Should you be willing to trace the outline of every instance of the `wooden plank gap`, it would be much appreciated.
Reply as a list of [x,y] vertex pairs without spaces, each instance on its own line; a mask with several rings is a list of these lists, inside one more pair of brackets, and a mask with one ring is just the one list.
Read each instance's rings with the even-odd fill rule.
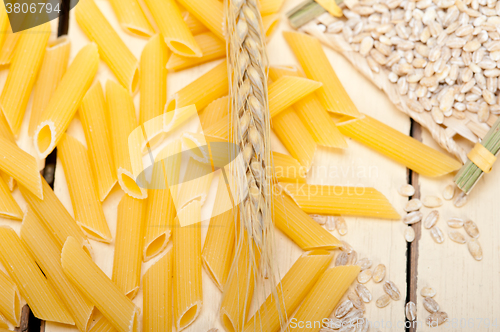
[[[407,290],[407,296],[405,301],[405,305],[410,301],[417,304],[418,292],[417,288],[418,272],[419,241],[422,233],[422,221],[409,226],[415,230],[415,240],[407,244],[407,284],[406,282]],[[415,189],[415,194],[408,199],[416,198],[420,199],[420,193],[419,174],[409,169],[408,170],[408,183],[412,185]],[[411,119],[410,136],[422,142],[422,128],[420,124]],[[417,324],[418,318],[413,322],[409,321],[406,317],[406,332],[417,332]]]

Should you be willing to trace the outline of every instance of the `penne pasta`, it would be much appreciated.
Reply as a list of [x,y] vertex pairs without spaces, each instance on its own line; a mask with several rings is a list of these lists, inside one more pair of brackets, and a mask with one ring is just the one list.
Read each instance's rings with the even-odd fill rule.
[[[190,325],[197,318],[201,311],[203,302],[201,260],[201,227],[200,223],[201,219],[201,205],[198,200],[194,200],[178,213],[173,231],[173,262],[174,270],[173,274],[174,324],[178,332],[179,331]],[[182,227],[179,221],[182,219],[190,221],[187,226]]]
[[273,130],[288,151],[308,172],[311,167],[313,159],[317,146],[313,138],[301,121],[297,114],[290,108],[283,111],[272,119]]
[[229,100],[228,96],[224,96],[213,101],[206,107],[202,110],[199,116],[202,129],[207,129],[218,121],[223,118],[227,119],[229,112]]
[[269,40],[276,30],[277,26],[278,27],[281,20],[281,15],[279,14],[271,14],[262,17],[263,30],[267,40]]
[[403,165],[422,175],[434,177],[443,175],[458,170],[463,164],[451,157],[423,144],[415,139],[398,131],[367,115],[363,118],[353,122],[349,121],[342,123],[338,126],[339,130],[345,135],[356,140],[365,145],[385,155]]
[[173,273],[172,250],[170,250],[147,270],[143,277],[143,288],[144,292],[143,303],[143,332],[172,332],[172,281]]
[[9,25],[5,39],[0,49],[0,65],[9,65],[12,61],[12,60],[16,47],[21,35],[20,33],[13,33],[12,30]]
[[10,276],[19,288],[20,293],[27,302],[35,317],[43,320],[56,322],[65,324],[74,325],[74,321],[65,306],[25,248],[21,241],[12,228],[4,226],[0,226],[0,261],[7,270]]
[[67,278],[62,270],[61,261],[61,250],[56,243],[54,239],[46,229],[41,221],[34,212],[28,211],[23,221],[21,229],[21,240],[31,254],[51,285],[55,290],[73,318],[75,322],[76,327],[82,332],[88,331],[92,319],[93,306]]
[[[174,186],[173,189],[179,187],[176,199],[174,195],[174,200],[177,210],[179,210],[183,208],[191,202],[197,199],[202,206],[207,197],[210,186],[213,176],[212,168],[210,164],[202,163],[191,157],[187,163],[184,177],[182,182],[178,186]],[[182,226],[182,219],[181,224]]]
[[117,171],[118,182],[123,190],[132,197],[139,199],[143,199],[147,197],[147,190],[139,186],[136,182],[133,174],[132,163],[136,162],[142,166],[142,157],[140,149],[136,149],[134,155],[130,155],[129,142],[129,136],[137,126],[137,121],[136,114],[132,97],[123,87],[116,83],[108,80],[106,84],[106,98],[109,115],[109,130],[111,134],[111,144],[114,162],[115,167]]
[[202,254],[202,262],[205,269],[209,276],[218,288],[223,291],[231,266],[233,258],[233,250],[235,243],[235,226],[234,213],[227,185],[222,174],[219,178],[218,187],[211,219],[204,243]]
[[322,86],[322,84],[305,78],[288,76],[285,76],[280,78],[269,86],[268,90],[269,98],[269,110],[272,118],[299,100],[318,89]]
[[0,176],[0,217],[5,218],[17,220],[21,220],[23,217],[23,212],[13,197],[7,184]]
[[212,69],[171,96],[167,101],[165,112],[169,112],[192,104],[195,104],[197,110],[201,110],[207,106],[211,102],[215,99],[219,98],[228,94],[227,62],[223,61]]
[[143,124],[147,121],[163,114],[167,96],[167,69],[165,68],[169,56],[169,52],[167,47],[160,35],[156,35],[151,38],[143,49],[140,61],[140,89],[141,93],[140,100],[140,109],[139,124]]
[[39,70],[41,66],[45,51],[51,31],[50,26],[50,21],[27,30],[20,32],[20,38],[14,54],[5,85],[0,96],[0,107],[13,133],[17,136],[19,133],[26,108]]
[[173,70],[177,71],[198,65],[214,60],[225,57],[226,53],[226,43],[211,32],[205,32],[194,36],[195,42],[199,45],[202,55],[201,57],[188,57],[176,54],[174,54],[170,57],[166,66],[167,70]]
[[96,82],[87,92],[82,101],[79,111],[79,117],[83,127],[88,148],[88,155],[92,168],[94,177],[98,192],[98,196],[101,202],[107,197],[117,181],[116,169],[114,165],[113,156],[111,152],[111,142],[107,117],[107,108],[102,87],[100,82]]
[[360,117],[359,112],[342,85],[328,59],[319,41],[315,38],[302,33],[292,32],[283,32],[284,38],[292,49],[308,78],[323,83],[323,86],[317,92],[320,101],[324,108],[328,111],[352,117]]
[[71,43],[67,36],[58,37],[54,45],[47,47],[35,87],[33,101],[30,118],[28,133],[31,138],[34,134],[35,130],[39,123],[40,117],[44,110],[47,106],[51,97],[66,71],[68,63],[71,46]]
[[[257,268],[254,264],[258,264],[260,256],[255,246],[250,246],[247,232],[243,232],[240,236],[240,240],[238,245],[235,249],[235,256],[233,265],[225,287],[221,303],[220,316],[222,324],[227,331],[242,331],[245,323],[253,296],[255,281],[255,276]],[[250,253],[250,248],[255,249]]]
[[51,97],[49,102],[40,117],[39,124],[36,129],[33,136],[35,149],[39,157],[42,159],[48,156],[53,150],[68,127],[93,80],[98,68],[99,58],[97,47],[93,42],[80,50],[73,61],[68,68],[62,79]]
[[5,318],[0,314],[0,332],[10,332],[8,323],[7,322]]
[[108,66],[114,74],[122,86],[125,87],[130,94],[135,94],[139,87],[139,78],[138,61],[119,36],[101,12],[93,0],[80,0],[75,9],[75,16],[78,24],[90,40],[95,42],[99,49],[99,54],[101,58]]
[[106,243],[111,243],[112,237],[103,210],[101,202],[99,199],[91,168],[87,150],[78,140],[64,133],[58,145],[58,155],[62,163],[75,215],[75,220],[89,238],[98,241]]
[[277,286],[275,290],[270,294],[254,315],[245,325],[244,332],[253,332],[262,326],[266,326],[266,332],[277,332],[285,319],[290,316],[313,287],[332,260],[333,254],[324,250],[316,250],[303,253],[286,274]]
[[[17,145],[15,138],[2,112],[0,112],[0,138],[2,138],[6,139],[12,143]],[[10,191],[14,191],[15,182],[14,178],[5,173],[4,173],[0,171],[0,177],[4,180],[8,187]]]
[[157,155],[153,168],[152,181],[154,181],[148,195],[146,213],[146,221],[145,236],[143,254],[144,261],[147,261],[163,252],[166,248],[172,233],[172,229],[176,213],[176,208],[168,184],[168,180],[167,171],[173,176],[180,173],[180,163],[176,159],[171,157],[180,153],[181,149],[180,140],[176,140],[164,150]]
[[1,325],[2,321],[1,318],[6,317],[14,326],[18,327],[20,323],[21,309],[21,299],[20,294],[18,288],[11,278],[2,271],[0,271],[0,327],[6,327]]
[[[360,267],[356,265],[338,266],[325,271],[309,293],[292,319],[289,326],[290,331],[313,332],[318,332],[324,326],[325,318],[328,318],[351,285],[356,279],[360,271]],[[303,322],[300,325],[296,322]]]
[[363,216],[397,220],[400,216],[384,195],[375,189],[367,187],[328,186],[303,184],[283,183],[281,185],[284,189],[304,212],[311,214],[336,215],[348,215]]
[[181,14],[189,29],[194,36],[201,33],[208,31],[209,31],[207,27],[192,14],[185,10],[186,9],[180,8],[182,13]]
[[78,242],[73,237],[69,237],[64,245],[61,256],[62,267],[64,272],[70,281],[80,290],[82,294],[88,298],[111,324],[120,332],[140,332],[139,316],[140,312],[139,308],[126,296],[119,289],[102,271],[83,250]]
[[204,135],[206,136],[223,139],[223,140],[228,141],[229,133],[229,120],[227,116],[223,118],[221,118],[214,123],[205,130],[204,131]]
[[308,215],[287,195],[280,193],[280,188],[276,185],[273,192],[274,204],[274,220],[276,227],[296,243],[301,249],[305,251],[317,249],[321,249],[330,250],[339,248],[342,245],[340,241],[324,228],[316,222]]
[[178,55],[186,57],[200,57],[203,55],[202,51],[196,41],[183,18],[180,10],[174,0],[145,0],[145,1],[157,24],[160,32],[170,50]]
[[0,50],[4,42],[9,31],[10,25],[9,19],[5,6],[4,1],[2,1],[0,11],[0,35],[1,33],[0,40]]
[[18,183],[26,188],[39,198],[43,199],[43,193],[41,180],[36,159],[21,149],[14,143],[0,136],[0,170],[5,174],[14,178]]
[[224,36],[223,27],[225,23],[224,18],[224,10],[223,5],[220,1],[216,0],[179,0],[179,3],[184,7],[192,14],[205,26],[211,31],[219,38],[222,40],[225,40]]
[[70,236],[76,239],[89,255],[92,249],[88,241],[81,228],[79,227],[55,194],[43,177],[41,177],[42,181],[44,196],[44,200],[40,199],[23,187],[21,185],[19,188],[30,209],[33,210],[42,221],[49,232],[56,239],[59,248],[62,248],[67,238]]
[[140,5],[139,1],[135,0],[110,0],[111,4],[121,26],[126,32],[132,35],[137,37],[148,38],[154,35],[154,31],[152,27],[148,21]]
[[[317,144],[328,147],[341,148],[347,148],[347,143],[332,119],[328,113],[324,108],[314,92],[313,93],[297,101],[292,107],[310,132]],[[299,71],[297,67],[271,67],[269,75],[273,81],[285,76],[292,76],[303,77],[304,75]]]
[[139,289],[141,272],[143,240],[143,226],[146,201],[140,200],[124,195],[118,206],[117,226],[115,244],[112,280],[125,295],[131,299],[135,297]]
[[97,321],[92,327],[89,331],[90,332],[115,332],[117,331],[109,321],[104,317],[103,317]]
[[273,151],[272,154],[273,157],[274,175],[277,180],[283,182],[295,182],[306,183],[306,171],[300,164],[297,159],[287,155]]
[[280,11],[280,9],[284,1],[285,0],[259,0],[260,8],[260,12],[262,16],[268,15],[270,14],[274,14]]

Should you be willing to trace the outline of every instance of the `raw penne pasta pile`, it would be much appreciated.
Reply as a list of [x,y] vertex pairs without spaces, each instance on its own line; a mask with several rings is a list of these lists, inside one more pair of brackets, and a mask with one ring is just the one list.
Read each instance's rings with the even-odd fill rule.
[[[225,23],[224,4],[217,0],[136,0],[118,1],[81,0],[71,12],[70,33],[54,39],[54,21],[13,34],[6,23],[1,21],[0,68],[6,77],[0,96],[0,264],[0,330],[20,326],[20,311],[25,301],[36,318],[58,324],[58,328],[73,327],[81,331],[199,331],[215,327],[229,331],[252,331],[278,332],[290,319],[318,322],[328,318],[361,272],[358,265],[332,266],[334,256],[347,246],[312,215],[349,216],[395,220],[401,216],[384,194],[371,186],[333,185],[329,183],[307,183],[313,169],[317,150],[336,150],[340,159],[351,138],[425,176],[440,176],[459,169],[461,163],[357,110],[336,75],[317,39],[299,33],[285,32],[284,37],[300,65],[268,65],[269,82],[256,81],[250,68],[245,74],[252,83],[241,90],[267,87],[266,110],[258,110],[253,96],[243,100],[253,112],[269,111],[272,130],[271,156],[274,166],[264,170],[273,180],[266,194],[272,203],[272,224],[302,251],[289,270],[278,271],[277,277],[266,275],[270,295],[266,297],[256,281],[263,280],[258,243],[238,222],[244,206],[236,201],[227,165],[241,159],[256,173],[253,151],[271,142],[255,142],[237,156],[229,156],[233,88],[228,67]],[[285,0],[242,1],[260,9],[263,36],[269,40],[280,19],[279,10]],[[40,162],[57,152],[56,186],[40,175]],[[184,85],[167,86],[171,75],[181,75],[200,65],[196,80],[192,74]],[[205,294],[205,287],[212,287],[218,294],[216,299]],[[255,18],[242,6],[247,21]],[[250,32],[239,25],[243,37]],[[254,187],[242,189],[255,195]],[[320,331],[316,323],[309,331]],[[255,129],[255,122],[245,124]]]

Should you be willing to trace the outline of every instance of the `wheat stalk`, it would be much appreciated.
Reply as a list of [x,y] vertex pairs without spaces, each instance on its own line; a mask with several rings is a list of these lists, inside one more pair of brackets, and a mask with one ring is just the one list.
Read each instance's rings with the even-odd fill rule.
[[[239,204],[239,225],[244,227],[236,227],[243,236],[243,228],[249,236],[249,262],[255,275],[255,284],[259,279],[270,278],[274,294],[274,277],[279,275],[275,272],[273,256],[272,191],[272,163],[270,145],[270,116],[268,103],[267,74],[268,62],[265,46],[265,36],[257,0],[225,0],[225,11],[227,23],[226,33],[231,114],[230,119],[230,139],[233,144],[233,157],[240,155],[240,163],[236,162],[231,172],[234,177],[234,186]],[[241,240],[235,252],[235,263],[240,250]],[[281,309],[278,309],[282,323]],[[245,294],[247,299],[253,294]],[[234,222],[238,222],[237,213]]]
[[231,141],[236,147],[235,156],[241,151],[243,158],[242,162],[233,172],[236,179],[236,186],[241,203],[240,214],[240,220],[250,237],[261,251],[264,263],[263,268],[268,268],[267,263],[270,258],[269,234],[272,229],[271,216],[271,196],[269,195],[271,186],[271,175],[266,170],[270,168],[271,164],[270,146],[269,142],[270,120],[267,91],[267,58],[265,50],[265,41],[257,0],[228,0],[226,4],[228,55],[228,67],[231,104],[231,130],[230,135]]

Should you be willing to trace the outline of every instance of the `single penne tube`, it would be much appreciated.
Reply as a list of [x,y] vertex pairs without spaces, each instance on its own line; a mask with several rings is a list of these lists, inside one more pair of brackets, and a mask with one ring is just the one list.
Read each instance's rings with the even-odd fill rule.
[[0,217],[9,219],[20,220],[23,218],[23,212],[13,197],[8,186],[5,182],[1,176],[0,178]]
[[283,34],[285,39],[288,43],[308,78],[323,83],[322,87],[318,89],[317,94],[323,106],[327,111],[353,117],[360,117],[359,112],[342,85],[328,59],[318,39],[314,38],[302,33],[294,32],[284,32]]
[[98,68],[99,60],[99,56],[97,47],[93,42],[80,50],[64,75],[50,99],[48,104],[41,114],[38,125],[33,135],[35,151],[41,159],[47,157],[53,150],[68,127],[93,80]]
[[204,135],[206,136],[219,138],[227,141],[229,138],[229,121],[228,116],[227,116],[217,120],[217,121],[204,130]]
[[300,164],[297,159],[285,154],[279,153],[274,151],[272,152],[274,171],[274,175],[278,181],[285,182],[295,182],[306,183],[306,170]]
[[195,103],[197,110],[201,110],[207,106],[211,102],[215,99],[219,98],[228,94],[227,62],[223,61],[212,69],[188,85],[172,95],[167,101],[165,112],[169,112]]
[[[0,317],[2,315],[10,321],[13,325],[17,327],[20,323],[21,309],[21,297],[18,288],[11,278],[2,271],[0,271]],[[1,324],[1,318],[0,321]]]
[[92,249],[83,231],[77,224],[57,197],[43,177],[41,177],[42,181],[44,196],[43,200],[39,198],[22,186],[18,186],[30,209],[33,210],[42,221],[49,232],[56,240],[59,248],[62,248],[68,236],[71,236],[76,239],[89,255],[92,253]]
[[9,327],[9,326],[6,319],[0,314],[0,332],[10,332]]
[[[173,260],[174,269],[173,278],[173,296],[174,302],[173,307],[175,328],[179,331],[191,325],[201,312],[203,301],[201,259],[201,206],[199,201],[195,200],[178,212],[178,216],[175,220],[176,223],[173,230]],[[183,218],[189,225],[182,227],[179,221]]]
[[309,132],[293,109],[290,108],[283,111],[272,119],[273,130],[288,151],[308,172],[311,167],[314,155],[317,148],[317,145],[312,136]]
[[363,216],[395,220],[400,218],[400,216],[385,196],[374,188],[366,187],[329,186],[287,183],[281,183],[280,186],[285,190],[303,211],[309,214],[338,215],[348,215]]
[[161,34],[170,50],[178,55],[188,57],[201,57],[203,53],[192,34],[183,18],[180,10],[174,0],[145,0],[145,2],[153,16]]
[[284,2],[284,0],[259,0],[260,8],[260,12],[262,16],[278,13],[280,9]]
[[224,35],[223,29],[224,23],[224,10],[222,2],[215,0],[180,0],[179,3],[198,19],[198,20],[218,37],[222,40],[225,40]]
[[152,37],[143,49],[140,60],[140,108],[139,125],[162,114],[164,110],[167,96],[167,69],[165,68],[169,55],[169,50],[159,34]]
[[143,240],[143,227],[146,203],[145,201],[133,198],[125,194],[118,205],[117,225],[113,266],[112,280],[125,295],[131,299],[135,297],[139,289],[141,272]]
[[89,331],[90,332],[115,332],[117,331],[111,323],[104,317],[103,317],[97,321],[92,327]]
[[76,139],[64,133],[58,145],[58,155],[62,163],[70,195],[75,216],[75,220],[89,238],[100,242],[111,243],[112,237],[105,217],[92,172],[87,149]]
[[176,162],[176,157],[171,157],[180,154],[181,148],[180,140],[176,140],[165,148],[165,150],[161,151],[156,158],[153,168],[151,189],[149,191],[147,200],[143,257],[144,261],[147,261],[163,252],[166,248],[172,234],[172,230],[176,213],[176,208],[168,184],[167,171],[174,176],[180,172],[180,162]]
[[14,143],[0,136],[0,170],[4,173],[14,178],[18,183],[26,188],[39,198],[43,199],[43,191],[37,162],[35,158],[21,149]]
[[268,89],[269,99],[269,110],[272,118],[299,100],[318,89],[322,86],[322,83],[310,80],[306,78],[289,76],[283,76],[271,84]]
[[263,30],[267,40],[269,40],[276,30],[277,26],[278,27],[281,20],[281,15],[279,14],[270,14],[262,17]]
[[78,24],[90,40],[95,42],[98,45],[100,58],[107,64],[122,86],[126,88],[129,93],[134,94],[139,89],[139,78],[138,61],[106,19],[93,0],[81,0],[75,8],[75,16]]
[[200,57],[188,57],[176,54],[172,54],[167,63],[166,68],[169,70],[173,70],[177,71],[199,65],[207,62],[225,57],[226,53],[226,45],[224,41],[220,39],[213,33],[208,31],[194,36],[195,41],[198,44],[203,55]]
[[228,96],[224,96],[213,101],[206,107],[202,111],[199,117],[202,129],[207,129],[218,121],[223,118],[227,118],[229,114],[229,101]]
[[148,38],[154,35],[154,30],[148,21],[140,5],[139,1],[135,0],[110,0],[111,4],[120,24],[124,31],[134,36],[144,38]]
[[303,250],[323,249],[328,250],[337,249],[342,245],[340,241],[324,228],[317,223],[294,202],[288,195],[280,193],[280,188],[275,185],[273,194],[274,204],[274,220],[276,227],[291,239]]
[[192,34],[195,35],[208,31],[209,31],[209,29],[191,13],[180,6],[182,16]]
[[[2,112],[0,112],[0,137],[2,137],[6,139],[12,143],[17,145],[15,138]],[[11,176],[5,173],[0,171],[0,177],[4,180],[8,187],[10,191],[14,191],[15,182],[14,178]]]
[[21,239],[26,248],[30,251],[36,262],[43,272],[49,282],[61,299],[65,305],[75,322],[76,327],[83,332],[88,331],[90,325],[92,321],[92,316],[93,306],[68,279],[63,272],[61,264],[61,250],[56,243],[41,221],[34,212],[28,210],[22,224],[21,231]]
[[9,65],[12,61],[13,56],[17,45],[21,35],[20,33],[13,33],[10,27],[9,25],[9,27],[5,39],[0,49],[0,65]]
[[[338,266],[327,270],[323,273],[318,281],[306,297],[298,310],[290,321],[289,327],[290,331],[313,332],[319,332],[325,323],[324,319],[329,317],[332,312],[340,301],[351,285],[356,279],[360,271],[360,267],[356,265],[351,265],[347,266]],[[301,324],[297,324],[300,322],[307,322],[309,325]]]
[[143,277],[143,332],[172,332],[172,288],[173,266],[173,251],[170,250],[147,270]]
[[99,198],[101,202],[106,198],[117,181],[116,169],[114,165],[113,156],[111,150],[111,142],[110,135],[108,131],[107,108],[102,87],[100,82],[96,82],[87,92],[82,101],[79,111],[79,117],[83,127],[88,148],[89,159],[92,167]]
[[0,107],[13,133],[17,136],[19,133],[24,115],[31,93],[33,86],[42,63],[45,51],[51,31],[50,22],[48,22],[18,33],[21,35],[14,54],[5,85],[0,96]]
[[266,331],[271,332],[277,332],[286,319],[295,311],[301,302],[313,287],[332,260],[333,254],[324,250],[317,250],[304,253],[297,260],[279,283],[276,288],[267,298],[254,315],[245,325],[244,332],[254,332],[262,326],[266,326]]
[[27,302],[35,317],[43,320],[72,325],[76,324],[63,303],[45,277],[31,256],[26,250],[18,236],[12,228],[4,226],[0,226],[0,260],[10,276],[19,288],[20,293]]
[[0,41],[0,49],[1,49],[9,30],[10,24],[8,15],[3,0],[1,4],[4,6],[0,8],[0,34],[1,32]]
[[108,109],[109,126],[111,135],[111,144],[114,162],[115,167],[117,171],[118,182],[123,190],[129,195],[134,198],[143,199],[147,197],[147,190],[139,186],[136,182],[131,164],[135,162],[142,165],[142,155],[140,149],[133,149],[135,155],[131,155],[129,148],[129,136],[137,126],[137,121],[135,109],[132,97],[124,88],[117,83],[108,80],[106,84],[106,98]]
[[460,169],[462,165],[459,161],[426,145],[407,135],[365,114],[364,118],[354,121],[347,121],[338,125],[339,130],[345,135],[383,154],[414,171],[422,175],[432,177],[441,176]]
[[227,331],[242,331],[245,324],[248,313],[253,296],[255,283],[255,275],[258,268],[258,264],[260,257],[256,246],[250,245],[250,240],[246,232],[240,235],[239,243],[235,248],[235,255],[231,271],[228,277],[227,283],[224,288],[223,296],[221,301],[220,316],[222,324]]
[[209,276],[218,288],[223,291],[231,267],[233,255],[233,251],[235,244],[235,225],[234,214],[231,200],[229,194],[228,187],[222,175],[220,175],[214,206],[203,248],[202,255],[202,262],[205,269]]
[[[347,144],[344,137],[336,126],[334,121],[322,105],[315,92],[297,101],[292,107],[300,118],[311,134],[316,142],[320,145],[328,147],[341,148],[347,148]],[[271,67],[269,76],[273,80],[277,80],[282,77],[289,76],[304,77],[305,75],[296,67]]]
[[61,262],[64,273],[68,278],[80,291],[103,315],[119,332],[140,332],[140,323],[139,319],[140,309],[126,296],[119,289],[90,258],[81,247],[78,241],[72,237],[68,237],[61,254]]
[[174,201],[178,211],[188,205],[192,200],[199,200],[202,206],[207,197],[210,186],[213,176],[212,168],[210,164],[200,162],[191,157],[187,163],[184,177],[181,183],[177,186],[173,186],[173,190],[178,187],[177,197],[174,196]]
[[68,63],[71,46],[71,42],[67,36],[62,36],[57,39],[54,45],[49,45],[46,50],[38,77],[35,86],[28,131],[30,138],[34,135],[35,130],[39,123],[40,117],[44,110],[47,106],[51,97],[66,71]]

